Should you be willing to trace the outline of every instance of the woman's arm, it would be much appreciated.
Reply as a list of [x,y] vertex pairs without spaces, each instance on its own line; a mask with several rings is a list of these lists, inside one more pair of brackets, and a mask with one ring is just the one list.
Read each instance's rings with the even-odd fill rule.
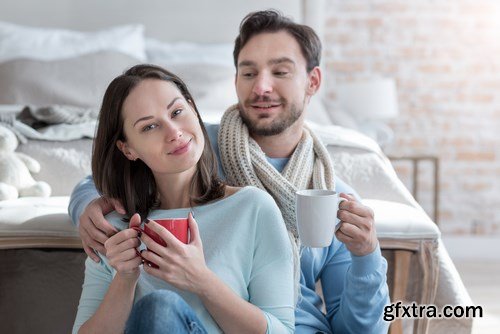
[[212,271],[208,270],[206,275],[199,289],[196,293],[210,314],[225,333],[266,333],[267,329],[267,321],[265,316],[261,309],[254,305],[244,300],[233,292],[226,284],[215,275]]
[[[138,233],[135,229],[127,229],[120,232],[108,239],[105,244],[109,265],[116,270],[116,274],[110,284],[99,284],[100,282],[87,283],[87,277],[85,282],[79,309],[85,310],[85,302],[90,303],[95,302],[95,298],[104,295],[95,312],[91,314],[80,328],[78,333],[123,333],[129,315],[133,304],[135,289],[140,273],[139,267],[141,263],[141,258],[137,256],[135,248],[139,246]],[[139,215],[134,215],[131,220],[131,226],[137,225],[140,221]],[[111,271],[108,266],[109,275],[112,275]],[[103,267],[106,265],[102,264],[97,266]]]
[[133,303],[135,291],[135,287],[137,283],[137,278],[124,276],[117,274],[109,287],[109,289],[94,315],[81,326],[78,333],[124,333],[125,325],[131,310]]

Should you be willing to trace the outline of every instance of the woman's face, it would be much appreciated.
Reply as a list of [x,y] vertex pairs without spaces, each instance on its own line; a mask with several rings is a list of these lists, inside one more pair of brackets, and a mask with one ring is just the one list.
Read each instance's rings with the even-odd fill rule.
[[202,155],[205,143],[204,137],[195,110],[185,99],[174,83],[156,79],[147,79],[140,82],[130,93],[124,102],[122,112],[126,142],[117,141],[117,145],[129,160],[141,159],[152,171],[155,177],[165,174],[172,174],[179,173],[196,168],[196,164]]

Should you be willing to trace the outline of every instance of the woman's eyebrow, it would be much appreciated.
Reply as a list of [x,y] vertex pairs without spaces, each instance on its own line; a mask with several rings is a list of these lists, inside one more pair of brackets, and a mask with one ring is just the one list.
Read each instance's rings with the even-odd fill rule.
[[[134,128],[135,126],[138,122],[148,120],[153,118],[153,116],[146,116],[137,120],[133,125]],[[175,102],[180,99],[181,99],[180,97],[176,97],[167,105],[167,109],[170,109]]]
[[141,121],[143,121],[148,120],[153,118],[153,116],[145,116],[147,117],[143,117],[139,119],[134,123],[133,127],[135,127],[135,125]]

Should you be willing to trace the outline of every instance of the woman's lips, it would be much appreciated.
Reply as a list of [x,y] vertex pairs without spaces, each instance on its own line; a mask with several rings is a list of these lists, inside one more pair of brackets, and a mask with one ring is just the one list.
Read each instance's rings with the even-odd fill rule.
[[188,142],[179,146],[175,149],[169,153],[167,154],[174,155],[179,155],[184,153],[188,151],[190,147],[190,144],[192,140],[192,137]]

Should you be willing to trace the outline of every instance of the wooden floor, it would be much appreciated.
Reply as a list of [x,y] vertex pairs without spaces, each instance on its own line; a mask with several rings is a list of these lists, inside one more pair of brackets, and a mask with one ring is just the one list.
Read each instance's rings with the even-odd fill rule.
[[483,309],[483,318],[475,318],[473,328],[472,334],[495,334],[500,333],[500,261],[485,261],[461,260],[454,262],[469,293],[475,305],[480,305]]

